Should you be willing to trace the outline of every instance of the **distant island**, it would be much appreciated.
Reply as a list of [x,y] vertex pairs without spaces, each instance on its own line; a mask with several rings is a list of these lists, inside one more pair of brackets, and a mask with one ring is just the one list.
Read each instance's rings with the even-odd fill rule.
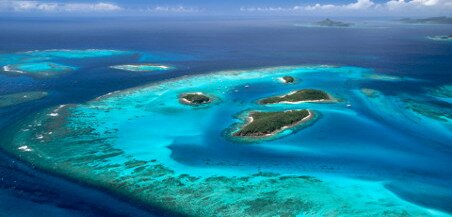
[[420,19],[406,18],[399,20],[400,21],[405,23],[416,24],[452,24],[452,18],[443,16],[445,17],[434,17],[424,18]]
[[431,40],[440,41],[452,41],[452,35],[439,35],[437,36],[428,36],[427,38]]
[[200,92],[195,92],[197,93],[188,93],[182,94],[179,98],[181,103],[191,105],[198,105],[207,104],[213,101],[212,98],[207,96]]
[[314,102],[331,101],[332,97],[327,93],[323,91],[319,90],[311,89],[306,89],[302,90],[298,90],[282,96],[276,96],[263,99],[258,102],[261,104],[265,104],[286,103],[295,103],[310,102]]
[[334,21],[328,18],[327,19],[314,23],[314,25],[326,27],[349,27],[353,24],[350,23],[347,23],[338,21]]
[[289,83],[293,83],[295,82],[295,78],[291,76],[284,76],[281,78],[279,79],[284,83],[288,84]]
[[313,116],[312,112],[308,110],[286,110],[288,111],[268,112],[260,112],[254,111],[249,113],[248,118],[248,122],[243,126],[237,132],[233,133],[233,136],[238,137],[267,137],[275,135],[279,132],[296,126],[312,118]]

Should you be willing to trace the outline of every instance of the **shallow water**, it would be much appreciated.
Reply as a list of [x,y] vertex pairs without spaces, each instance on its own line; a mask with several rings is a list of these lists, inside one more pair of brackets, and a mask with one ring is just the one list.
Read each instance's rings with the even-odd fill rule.
[[[433,179],[440,192],[449,191],[448,183],[442,180],[448,167],[440,163],[449,160],[448,155],[441,152],[449,145],[440,141],[451,139],[447,131],[434,130],[451,127],[449,122],[429,124],[431,118],[423,117],[415,122],[410,119],[418,117],[395,105],[382,102],[373,97],[369,101],[360,90],[360,85],[379,76],[371,76],[374,72],[361,68],[349,67],[312,66],[308,67],[285,67],[215,73],[179,79],[110,94],[80,106],[63,105],[41,113],[17,128],[18,132],[5,148],[38,166],[103,187],[122,186],[119,190],[115,187],[111,190],[166,209],[190,215],[208,214],[231,215],[273,215],[274,206],[282,206],[289,215],[310,214],[316,209],[322,210],[318,215],[331,213],[382,216],[387,212],[404,213],[411,215],[438,215],[394,197],[389,190],[383,190],[386,184],[409,182],[426,184],[425,178],[417,173],[430,173],[429,179]],[[319,117],[309,127],[295,131],[289,129],[282,132],[285,136],[252,144],[242,144],[232,139],[228,128],[237,123],[236,114],[250,110],[271,111],[306,108],[314,111]],[[270,105],[259,105],[255,102],[262,97],[286,93],[290,90],[305,89],[314,87],[326,91],[341,102]],[[223,188],[197,190],[199,185],[212,186],[212,178],[225,189],[236,189],[244,180],[260,172],[276,174],[269,177],[257,175],[259,181],[246,183],[254,190],[249,190],[247,199],[235,201],[237,190],[222,194],[221,198],[213,196],[221,192]],[[178,98],[182,93],[203,92],[216,97],[216,102],[211,105],[199,107],[181,104]],[[281,192],[298,185],[306,185],[302,191],[315,191],[302,198],[280,193],[277,199],[266,194],[270,191]],[[420,122],[434,126],[426,138],[420,136],[413,138],[412,133],[418,130],[414,125]],[[303,79],[291,85],[280,83],[279,78],[286,75]],[[268,181],[275,182],[275,176],[279,179],[282,186],[262,187]],[[338,184],[347,191],[330,195],[325,192],[336,189]],[[187,197],[204,198],[202,203],[186,203]],[[258,210],[245,204],[267,201]],[[362,180],[374,180],[380,185],[351,180],[358,177]],[[365,191],[369,191],[365,200],[354,198]],[[373,107],[379,107],[377,120],[373,115],[364,114],[375,112]],[[305,180],[304,176],[312,176],[319,185],[312,184],[310,179]],[[167,194],[158,191],[149,191],[149,188],[163,188]],[[287,200],[295,200],[295,204],[306,204],[301,207],[291,205]],[[398,82],[402,79],[393,78],[388,82]],[[331,204],[337,198],[344,202]],[[430,140],[432,136],[438,138],[438,142]],[[169,192],[176,192],[171,197],[167,196]],[[405,117],[400,122],[395,117]],[[214,201],[224,201],[215,206]],[[300,180],[292,175],[303,176]],[[288,175],[290,182],[285,181]]]
[[[226,29],[217,29],[207,24],[198,24],[190,31],[173,21],[163,28],[170,37],[182,29],[190,33],[182,46],[175,47],[176,38],[169,38],[161,44],[140,40],[149,47],[141,51],[134,45],[139,39],[133,36],[120,46],[111,46],[121,35],[106,38],[103,48],[138,53],[107,58],[88,56],[74,59],[71,50],[64,50],[64,58],[56,57],[58,63],[79,67],[76,71],[44,80],[24,77],[1,77],[5,93],[33,89],[51,90],[49,98],[3,110],[3,125],[19,121],[21,115],[49,107],[53,107],[17,124],[38,124],[33,120],[50,120],[29,131],[18,131],[11,127],[4,130],[9,137],[3,147],[38,166],[48,169],[52,162],[60,162],[56,165],[65,175],[91,183],[112,180],[118,194],[130,192],[145,192],[149,197],[136,193],[138,199],[165,208],[186,213],[194,212],[206,214],[221,208],[215,205],[200,207],[203,203],[193,199],[192,203],[179,206],[198,189],[201,195],[210,195],[208,200],[219,200],[236,208],[222,211],[252,215],[275,210],[272,205],[286,206],[289,213],[309,213],[312,209],[323,210],[316,215],[327,214],[337,210],[343,214],[378,215],[389,210],[395,214],[446,215],[433,210],[450,211],[450,147],[451,135],[449,98],[442,85],[450,83],[450,64],[445,60],[451,56],[447,45],[425,39],[425,35],[438,34],[445,31],[447,27],[422,27],[387,26],[388,30],[383,33],[374,29],[345,29],[306,28],[282,25],[278,20],[265,28],[251,21],[252,30],[241,29],[245,22],[225,23]],[[309,108],[319,112],[319,117],[312,125],[293,131],[287,131],[278,139],[252,144],[237,143],[225,135],[233,125],[242,121],[236,116],[251,109],[276,110],[288,108]],[[287,93],[298,88],[322,88],[343,101],[337,103],[259,106],[255,102],[262,97]],[[260,69],[185,78],[113,94],[75,107],[68,106],[56,111],[60,104],[79,103],[116,90],[182,75],[212,72],[232,68],[256,68]],[[139,62],[176,65],[176,70],[157,74],[138,74],[109,69],[111,65],[127,64]],[[179,104],[177,97],[179,93],[203,91],[218,97],[218,101],[206,107],[194,108]],[[260,68],[267,65],[283,66],[305,64],[353,65],[362,67],[328,67],[320,66],[304,67]],[[278,75],[294,74],[301,80],[293,85],[284,85],[278,81]],[[239,190],[222,196],[210,186],[221,186]],[[333,43],[327,39],[331,31],[345,38],[345,43]],[[292,188],[270,197],[271,191],[281,190],[282,186],[303,186],[304,193]],[[167,188],[181,181],[190,191],[183,193],[179,187]],[[9,54],[10,61],[18,59],[19,45]],[[238,205],[234,203],[237,193],[249,195]],[[90,48],[89,43],[82,45],[73,41],[72,47],[79,49]],[[155,37],[153,31],[161,30],[156,25],[147,34],[147,39]],[[282,32],[279,36],[264,34],[276,28]],[[89,30],[79,32],[81,38],[95,34]],[[122,31],[136,32],[142,31],[130,26]],[[374,90],[370,96],[362,91],[363,87]],[[60,142],[66,144],[64,150],[53,146]],[[45,160],[36,157],[35,152],[50,157]],[[157,187],[153,189],[141,189],[137,184]],[[298,202],[296,207],[287,200],[291,196]],[[279,173],[274,175],[256,174],[260,171]],[[50,42],[43,49],[58,49]],[[37,49],[37,43],[28,44],[30,50]],[[236,33],[248,44],[235,40]],[[144,165],[153,170],[133,169]],[[250,186],[249,190],[243,192],[239,186]],[[264,206],[262,210],[245,207]],[[143,160],[147,162],[129,162],[133,159]],[[339,203],[349,208],[337,209]],[[149,180],[140,179],[144,176],[155,178]],[[260,191],[254,191],[252,186],[259,187]],[[224,176],[213,180],[210,176]],[[272,43],[263,47],[261,42]],[[24,30],[14,30],[11,35]],[[29,149],[17,149],[25,145]],[[87,140],[93,145],[85,146]],[[413,46],[423,51],[412,50]],[[269,188],[268,183],[276,183]]]

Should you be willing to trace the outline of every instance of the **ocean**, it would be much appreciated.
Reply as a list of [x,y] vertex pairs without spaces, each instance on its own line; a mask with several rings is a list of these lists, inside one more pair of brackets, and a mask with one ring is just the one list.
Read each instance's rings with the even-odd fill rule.
[[[301,77],[300,87],[324,88],[345,101],[325,109],[323,105],[311,105],[322,112],[320,118],[308,128],[269,142],[253,144],[235,144],[224,137],[222,130],[236,122],[233,117],[240,111],[254,108],[248,99],[255,100],[269,93],[282,94],[291,90],[287,87],[281,88],[266,77],[250,81],[250,94],[240,87],[246,84],[233,80],[225,85],[235,89],[221,100],[232,106],[215,106],[215,112],[197,113],[193,115],[228,114],[215,121],[222,123],[217,128],[193,125],[181,126],[179,134],[186,136],[157,150],[167,157],[158,160],[171,164],[176,173],[191,168],[195,174],[197,168],[209,168],[209,172],[200,169],[199,174],[222,175],[236,166],[244,171],[265,169],[290,174],[301,173],[324,178],[328,182],[349,186],[342,181],[333,181],[338,177],[380,183],[397,197],[412,204],[441,212],[445,215],[452,213],[451,173],[448,166],[452,163],[450,112],[452,108],[449,92],[433,95],[452,84],[452,42],[428,40],[427,36],[450,35],[451,25],[420,25],[399,23],[393,19],[346,19],[356,24],[348,28],[330,28],[305,25],[317,20],[313,18],[223,17],[177,17],[145,18],[141,17],[77,18],[9,18],[0,18],[0,63],[4,65],[13,64],[21,53],[30,51],[63,50],[64,55],[72,50],[99,49],[129,51],[131,55],[93,58],[67,58],[58,61],[62,64],[77,66],[75,70],[55,76],[43,77],[0,73],[0,95],[29,91],[44,91],[49,93],[45,98],[0,109],[0,142],[5,151],[0,154],[0,196],[5,203],[0,204],[1,213],[11,216],[149,216],[175,215],[171,209],[150,205],[86,182],[81,178],[68,177],[29,160],[8,148],[16,135],[18,125],[26,122],[30,115],[63,104],[96,104],[92,99],[120,90],[149,85],[183,80],[206,91],[214,89],[210,83],[224,78],[208,76],[219,71],[256,70],[265,69],[274,74],[283,73],[293,74]],[[174,66],[174,71],[139,73],[116,70],[108,67],[113,65],[145,62]],[[159,121],[167,121],[166,116],[127,122],[133,128],[120,128],[120,132],[130,133],[132,139],[155,131],[140,127]],[[144,156],[139,142],[128,145],[128,136],[120,135],[116,146],[131,155]],[[178,115],[175,105],[163,100],[166,110],[153,111],[163,114],[173,113],[177,120],[195,122],[194,117]],[[314,71],[329,71],[325,65],[334,67],[346,76],[299,72],[312,66]],[[367,101],[358,92],[364,88],[378,91],[378,97]],[[147,141],[165,144],[165,138],[150,137]],[[377,78],[360,80],[361,73]],[[179,85],[168,89],[176,92],[182,84],[175,82]],[[419,111],[419,117],[404,110]],[[342,108],[348,103],[352,104],[352,110]],[[198,128],[210,135],[199,135]],[[136,133],[133,125],[143,129]],[[277,68],[283,66],[296,67],[287,69]],[[195,74],[199,80],[190,80]]]

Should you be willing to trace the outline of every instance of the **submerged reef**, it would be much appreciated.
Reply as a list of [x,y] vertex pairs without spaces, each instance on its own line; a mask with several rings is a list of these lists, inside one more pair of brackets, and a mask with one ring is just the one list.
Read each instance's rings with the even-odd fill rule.
[[266,98],[263,99],[258,102],[261,104],[265,104],[286,103],[292,103],[313,102],[318,102],[331,101],[332,99],[329,94],[321,90],[309,89],[306,89],[302,90],[294,91],[285,95],[281,96],[277,96]]
[[40,99],[45,97],[49,94],[47,92],[39,91],[33,91],[29,92],[26,92],[16,93],[4,95],[0,95],[0,108],[4,107],[11,106],[23,103]]
[[267,137],[272,136],[285,129],[288,129],[296,126],[309,119],[313,116],[312,112],[308,110],[287,110],[289,111],[269,112],[260,112],[254,111],[249,113],[248,118],[248,122],[236,132],[233,133],[233,136],[244,137]]
[[197,93],[189,93],[181,94],[181,96],[179,98],[181,103],[191,105],[198,105],[211,103],[213,100],[212,98],[200,92],[195,92]]
[[404,101],[406,104],[406,108],[407,108],[417,113],[426,117],[438,120],[447,122],[452,119],[452,106],[450,105],[442,105],[436,106],[431,102],[424,100],[422,101],[410,99],[405,99]]
[[111,66],[111,68],[128,71],[141,72],[163,71],[164,71],[172,69],[172,67],[164,65],[150,64],[129,64],[127,65],[121,65]]
[[[256,99],[289,91],[293,89],[306,90],[307,86],[320,88],[326,91],[314,92],[320,95],[327,92],[338,94],[357,104],[365,100],[375,100],[367,103],[381,103],[378,97],[361,99],[360,81],[368,82],[370,70],[356,67],[303,66],[297,67],[281,67],[221,72],[180,78],[116,92],[102,96],[82,104],[58,106],[35,113],[9,129],[1,147],[21,159],[39,168],[104,189],[147,205],[190,216],[439,216],[443,214],[403,200],[385,187],[388,177],[373,177],[363,180],[355,177],[367,177],[368,166],[362,169],[352,168],[353,173],[346,173],[347,165],[339,162],[351,162],[355,165],[362,166],[377,162],[397,169],[401,161],[388,160],[387,154],[392,152],[375,152],[370,157],[368,151],[360,152],[364,148],[376,148],[372,142],[377,139],[391,145],[384,147],[389,149],[395,144],[406,141],[410,151],[417,140],[410,140],[412,135],[393,134],[380,124],[382,120],[357,114],[356,107],[346,108],[343,102],[332,104],[287,104],[271,106],[263,106],[256,103]],[[282,119],[275,128],[284,127],[308,117],[307,105],[323,115],[311,127],[292,133],[287,136],[255,145],[244,145],[228,139],[225,133],[228,127],[239,123],[234,117],[245,110],[263,112],[255,119],[262,123]],[[209,106],[202,109],[182,104],[177,100],[181,93],[198,93],[208,93],[223,101],[216,106]],[[286,75],[303,77],[304,81],[288,85],[276,85],[274,80]],[[409,161],[419,162],[419,154],[403,156],[397,148],[397,156]],[[394,118],[382,109],[381,114],[385,121],[390,121]],[[434,173],[437,165],[429,166],[429,172]],[[258,129],[275,133],[274,129]],[[293,111],[286,114],[277,111]],[[405,172],[407,167],[400,167]]]
[[112,56],[125,55],[131,55],[135,53],[136,52],[128,51],[115,50],[97,49],[76,50],[68,49],[52,49],[50,50],[41,50],[31,51],[20,53],[18,54],[22,54],[29,55],[35,57],[43,58],[47,57],[48,58],[63,58],[72,59],[91,58],[108,57]]
[[374,89],[366,88],[362,88],[361,91],[363,93],[367,96],[370,97],[377,97],[379,93]]
[[439,99],[443,101],[444,101],[452,103],[452,85],[444,85],[437,88],[432,89],[428,91],[430,95]]

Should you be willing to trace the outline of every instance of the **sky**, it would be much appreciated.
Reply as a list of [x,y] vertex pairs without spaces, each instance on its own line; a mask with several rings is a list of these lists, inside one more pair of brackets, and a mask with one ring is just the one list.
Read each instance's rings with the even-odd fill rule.
[[220,0],[108,0],[104,1],[88,0],[0,0],[0,16],[31,16],[74,15],[78,16],[101,15],[116,16],[114,15],[155,16],[173,16],[225,15],[244,16],[346,16],[410,17],[435,16],[452,16],[452,0]]

